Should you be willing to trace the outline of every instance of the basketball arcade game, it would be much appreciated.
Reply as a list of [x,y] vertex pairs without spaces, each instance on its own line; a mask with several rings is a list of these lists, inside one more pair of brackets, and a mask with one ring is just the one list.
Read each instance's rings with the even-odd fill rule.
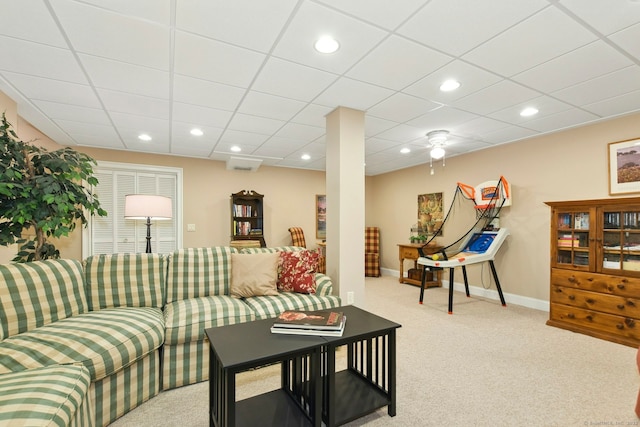
[[444,226],[452,210],[456,197],[462,197],[467,200],[473,201],[476,212],[476,223],[461,237],[438,252],[427,257],[422,250],[426,245],[419,249],[420,256],[416,262],[423,267],[420,296],[419,303],[423,304],[426,271],[437,271],[449,268],[449,292],[448,313],[452,315],[454,282],[454,272],[456,267],[462,267],[466,296],[470,297],[466,268],[467,265],[488,262],[491,270],[502,305],[506,305],[494,264],[495,256],[509,233],[506,228],[499,228],[499,213],[502,208],[511,205],[511,196],[508,183],[504,177],[496,181],[488,181],[473,187],[458,182],[454,199],[442,225]]

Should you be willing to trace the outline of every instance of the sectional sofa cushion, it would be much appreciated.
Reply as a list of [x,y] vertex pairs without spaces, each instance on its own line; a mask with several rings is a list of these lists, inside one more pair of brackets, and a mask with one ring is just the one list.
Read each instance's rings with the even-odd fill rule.
[[53,323],[6,339],[0,343],[0,374],[51,365],[81,363],[89,370],[93,382],[100,380],[131,364],[160,347],[164,339],[164,323],[162,311],[156,308],[142,308],[131,307],[106,309],[82,314]]
[[129,254],[121,253],[119,254],[97,255],[87,258],[84,263],[85,279],[89,310],[95,310],[114,307],[151,307],[162,308],[163,304],[166,271],[165,256],[158,254]]
[[82,266],[79,261],[71,260],[51,260],[34,263],[0,265],[0,280],[3,284],[0,288],[0,341],[7,338],[71,316],[87,312],[87,301],[85,296]]
[[57,426],[63,427],[68,426],[86,427],[93,426],[92,401],[89,397],[90,375],[88,370],[82,366],[60,366],[57,365],[15,373],[11,373],[0,376],[0,425],[7,426],[44,426],[48,427]]
[[166,302],[169,303],[190,298],[196,298],[214,295],[229,295],[231,278],[231,254],[239,252],[233,247],[211,247],[209,248],[187,248],[176,251],[170,255],[168,261]]
[[238,254],[231,254],[232,267],[231,296],[239,298],[245,297],[265,295],[277,295],[278,291],[276,284],[278,277],[278,265],[280,257],[278,253],[270,253]]
[[320,296],[290,292],[281,292],[276,296],[265,296],[245,298],[244,302],[254,311],[256,319],[262,319],[276,317],[286,310],[315,310],[326,309],[340,306],[340,298],[336,296]]
[[165,334],[165,344],[171,346],[205,339],[204,329],[212,327],[251,321],[256,319],[253,312],[239,299],[228,296],[219,295],[210,297],[193,298],[172,302],[165,307],[164,312],[166,333]]

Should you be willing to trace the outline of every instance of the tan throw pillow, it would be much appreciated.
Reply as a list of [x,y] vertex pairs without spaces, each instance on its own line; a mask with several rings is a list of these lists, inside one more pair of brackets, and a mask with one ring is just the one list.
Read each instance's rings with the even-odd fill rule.
[[265,253],[243,254],[231,253],[231,296],[238,298],[265,295],[279,295],[276,287],[279,253]]

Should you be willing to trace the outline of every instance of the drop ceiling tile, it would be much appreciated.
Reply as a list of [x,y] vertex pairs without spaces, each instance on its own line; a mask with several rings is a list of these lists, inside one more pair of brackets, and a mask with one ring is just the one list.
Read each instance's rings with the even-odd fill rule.
[[[445,104],[449,103],[496,83],[503,79],[497,75],[459,60],[456,60],[451,62],[420,80],[402,91],[416,96]],[[439,89],[442,83],[450,79],[456,80],[462,84],[458,89],[448,92],[444,92]]]
[[[568,87],[610,72],[632,65],[631,60],[603,41],[599,40],[541,64],[513,77],[513,80],[540,91],[551,92]],[[572,70],[568,74],[566,70]]]
[[110,112],[122,113],[168,120],[170,117],[170,105],[168,101],[160,99],[147,97],[109,90],[99,89],[97,91],[105,107]]
[[500,144],[517,141],[525,138],[534,136],[538,134],[536,131],[516,126],[510,126],[495,131],[486,133],[483,138],[483,142],[487,142],[493,144]]
[[232,112],[223,110],[204,107],[196,105],[174,102],[172,110],[172,119],[179,122],[190,123],[194,126],[203,126],[224,128],[228,123],[232,115]]
[[127,15],[132,15],[136,17],[162,24],[169,25],[171,8],[171,0],[138,0],[134,1],[122,0],[113,0],[106,2],[103,0],[83,0],[83,3],[92,4],[96,6]]
[[293,123],[287,123],[278,130],[274,135],[280,137],[295,139],[299,140],[303,142],[307,142],[312,141],[325,134],[325,129],[321,127],[311,126]]
[[208,81],[181,75],[175,75],[173,81],[173,99],[175,101],[187,104],[194,104],[206,107],[232,111],[236,109],[245,93],[245,90],[241,88]]
[[583,109],[603,117],[610,117],[629,113],[635,111],[640,111],[640,104],[638,101],[640,98],[640,90],[625,93],[625,94],[607,99],[606,100],[582,106]]
[[640,4],[631,0],[624,0],[618,1],[613,4],[609,2],[598,0],[559,0],[560,5],[564,7],[601,33],[607,35],[637,23],[640,15]]
[[425,0],[403,0],[403,7],[399,7],[388,0],[351,0],[347,2],[343,0],[319,0],[320,2],[332,7],[357,18],[391,30],[395,29],[425,3]]
[[378,138],[385,139],[394,141],[398,144],[401,143],[405,143],[425,138],[426,133],[424,129],[418,127],[401,124],[393,128],[386,131],[380,133],[375,136]]
[[452,60],[454,58],[408,40],[397,36],[391,36],[385,40],[368,55],[352,68],[346,75],[351,78],[395,90],[401,90],[421,79],[424,75],[432,72]]
[[[518,124],[526,127],[526,123],[537,120],[543,117],[559,113],[573,108],[572,106],[553,98],[546,96],[541,96],[507,108],[496,112],[488,116],[504,122],[512,124]],[[532,107],[539,110],[538,114],[533,116],[525,117],[520,116],[520,112],[524,109],[524,108]]]
[[466,60],[507,77],[517,74],[544,62],[594,41],[596,36],[586,29],[555,8],[550,7],[538,13],[495,37],[462,57]]
[[337,79],[337,75],[302,65],[276,58],[270,58],[264,65],[257,77],[252,85],[252,89],[257,91],[302,101],[307,101],[314,98],[319,94]]
[[454,107],[481,115],[489,114],[523,102],[538,97],[539,93],[520,85],[504,79],[503,81],[474,93],[453,103]]
[[187,123],[173,122],[171,132],[171,154],[201,157],[206,157],[210,154],[214,147],[223,130],[219,128],[209,127],[202,127],[204,134],[201,136],[194,136],[190,134],[191,125]]
[[169,52],[170,42],[169,21],[162,25],[142,19],[110,11],[103,8],[77,2],[72,2],[60,0],[52,0],[53,8],[57,18],[64,27],[65,33],[73,47],[76,51],[121,61],[169,71]]
[[46,6],[45,2],[35,1],[10,1],[2,3],[2,12],[0,15],[0,35],[9,35],[12,37],[49,45],[60,47],[67,47],[65,40]]
[[7,71],[75,83],[84,84],[88,83],[73,55],[67,50],[32,42],[0,36],[0,57],[4,58],[0,65],[0,71]]
[[67,104],[63,104],[56,102],[35,100],[34,103],[41,111],[49,117],[55,120],[58,119],[81,122],[91,124],[105,125],[109,126],[111,123],[104,110],[93,108],[88,108]]
[[489,2],[450,0],[432,0],[421,10],[415,14],[408,22],[398,29],[398,34],[404,35],[427,45],[456,56],[461,55],[524,19],[530,15],[548,6],[548,2],[543,0],[493,0]]
[[572,109],[557,113],[552,115],[529,121],[526,123],[522,124],[522,126],[541,132],[551,132],[585,123],[599,119],[600,117],[594,114],[578,109]]
[[472,120],[479,117],[475,114],[449,107],[443,106],[409,121],[406,124],[423,129],[427,132],[439,129],[449,130],[456,127],[458,125]]
[[457,126],[451,131],[457,135],[471,139],[482,140],[484,139],[484,135],[508,127],[508,123],[484,117],[480,117]]
[[86,123],[68,120],[59,119],[54,121],[62,130],[66,132],[80,145],[92,145],[93,141],[102,141],[100,145],[107,144],[112,147],[117,147],[122,148],[122,141],[111,125],[99,125],[90,123]]
[[175,37],[174,72],[180,74],[216,82],[237,86],[248,86],[252,81],[255,74],[263,63],[265,56],[260,53],[202,37],[192,34],[176,31]]
[[296,0],[280,0],[275,4],[271,2],[257,2],[253,0],[238,0],[223,2],[212,2],[197,0],[180,0],[176,6],[176,28],[189,32],[198,33],[208,37],[236,45],[264,52],[268,52],[278,37],[282,27],[286,24],[296,5]]
[[305,107],[297,114],[292,118],[292,122],[304,124],[312,126],[316,126],[326,128],[326,117],[324,117],[336,108],[334,107],[328,107],[320,105],[314,104],[310,104]]
[[93,85],[98,88],[106,89],[140,95],[164,99],[169,99],[170,81],[169,73],[155,69],[122,62],[115,61],[94,56],[80,54],[79,58],[86,70]]
[[[640,43],[637,41],[640,40],[640,22],[634,25],[611,35],[609,38],[618,45],[635,58],[640,58]],[[638,22],[640,20],[640,11],[637,17]]]
[[365,136],[369,137],[377,135],[398,125],[399,123],[395,121],[392,121],[379,118],[366,114],[365,117]]
[[401,123],[405,122],[440,107],[440,105],[423,99],[401,93],[397,93],[369,109],[368,114],[375,117],[383,118]]
[[127,140],[123,135],[132,135],[136,140],[141,133],[149,134],[153,138],[152,143],[159,141],[169,141],[169,132],[170,126],[167,120],[141,116],[125,113],[111,113],[111,117],[116,127],[122,136],[126,144]]
[[238,112],[258,116],[279,120],[288,121],[297,114],[304,108],[305,103],[299,101],[258,92],[254,91],[249,91],[238,109]]
[[[344,73],[386,36],[387,32],[380,29],[316,3],[304,1],[299,8],[273,51],[272,55],[312,67],[339,74]],[[317,39],[323,35],[332,35],[340,44],[339,50],[332,54],[323,54],[316,52],[313,46]]]
[[2,75],[11,82],[11,85],[25,96],[33,100],[43,100],[73,105],[82,106],[88,108],[101,108],[101,105],[96,95],[89,85],[73,83],[22,74],[3,72]]
[[552,95],[568,103],[576,105],[584,105],[598,102],[640,89],[640,67],[636,66],[631,66],[593,79],[567,88],[553,93]]
[[325,105],[334,109],[339,106],[341,106],[363,111],[367,110],[372,106],[391,96],[394,91],[377,86],[343,77],[334,83],[321,94],[313,100],[314,103]]
[[235,113],[228,125],[228,129],[232,130],[243,131],[262,134],[263,135],[270,135],[278,131],[286,123],[280,120],[273,119],[245,114],[239,113]]

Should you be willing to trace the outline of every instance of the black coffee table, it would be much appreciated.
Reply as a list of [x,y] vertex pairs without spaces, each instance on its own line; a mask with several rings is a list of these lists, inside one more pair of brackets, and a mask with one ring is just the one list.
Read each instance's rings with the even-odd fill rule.
[[[204,330],[210,342],[210,425],[215,427],[232,426],[320,426],[323,420],[327,427],[341,425],[388,405],[389,416],[396,415],[396,331],[401,325],[353,306],[336,307],[348,317],[343,337],[306,336],[273,334],[269,331],[275,319],[268,319],[208,329]],[[264,394],[235,402],[235,377],[237,373],[276,362],[281,362],[281,388]],[[347,369],[336,373],[335,351],[342,345],[347,345]]]
[[[321,426],[321,396],[320,355],[322,346],[325,342],[322,337],[271,334],[270,329],[274,319],[267,319],[207,329],[205,331],[210,343],[210,396],[210,426],[220,427],[251,426]],[[281,388],[264,394],[236,402],[235,397],[235,377],[237,373],[276,362],[281,362]]]

